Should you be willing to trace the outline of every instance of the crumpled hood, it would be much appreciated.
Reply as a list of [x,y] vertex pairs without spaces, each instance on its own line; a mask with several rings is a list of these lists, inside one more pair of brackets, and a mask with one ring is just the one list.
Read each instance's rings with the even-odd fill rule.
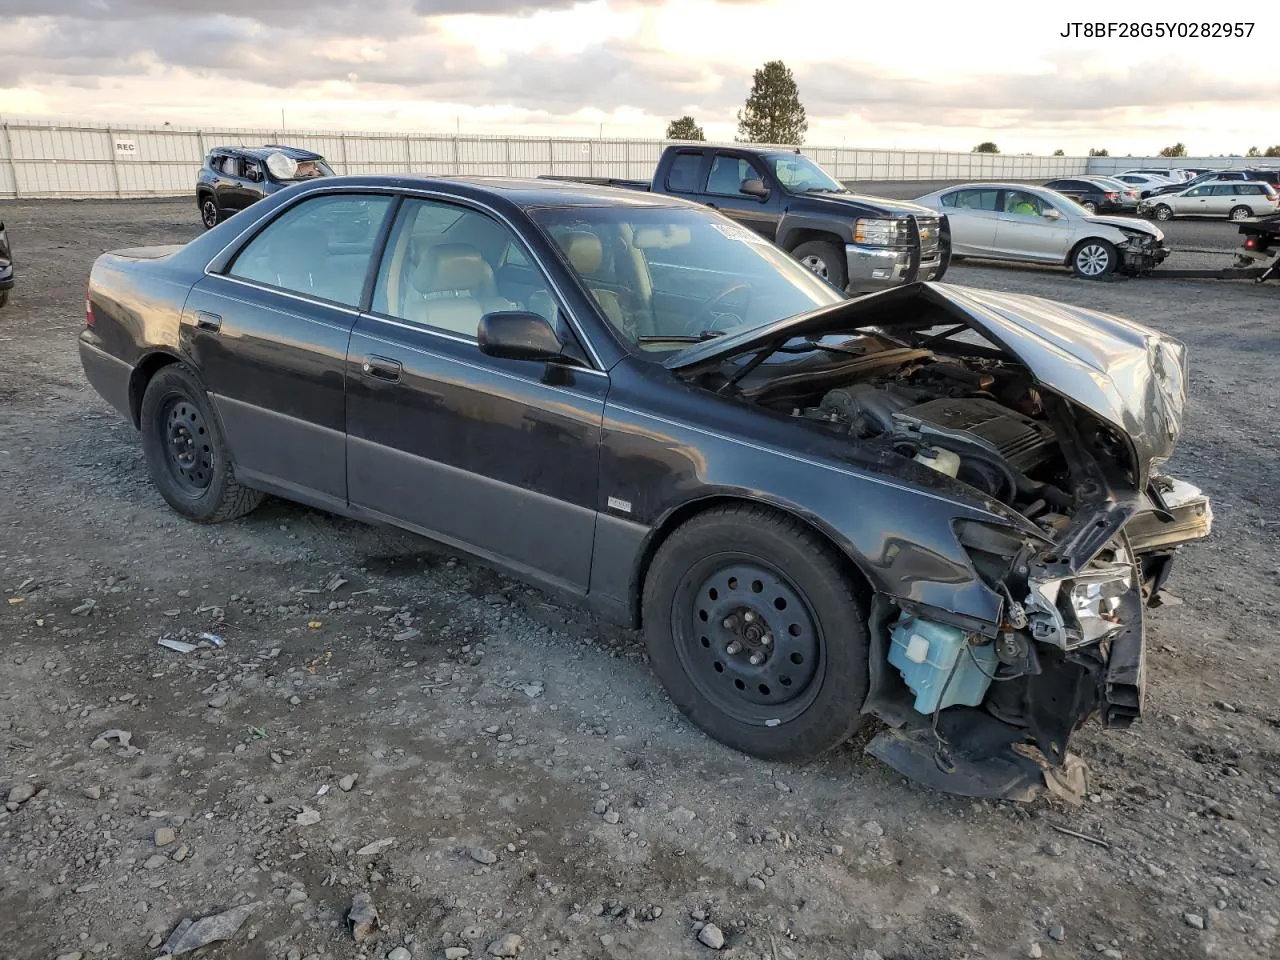
[[1139,231],[1154,236],[1158,241],[1163,242],[1164,234],[1162,230],[1150,223],[1139,218],[1130,217],[1095,215],[1084,218],[1088,223],[1110,226],[1125,229]]
[[927,329],[962,322],[1024,363],[1039,384],[1114,425],[1132,440],[1144,487],[1151,469],[1170,456],[1180,431],[1186,397],[1186,350],[1180,342],[1139,324],[1114,316],[1027,295],[1006,294],[947,284],[917,283],[846,301],[769,324],[703,342],[669,357],[664,364],[673,371],[704,368],[791,338],[822,336],[876,326],[888,332]]

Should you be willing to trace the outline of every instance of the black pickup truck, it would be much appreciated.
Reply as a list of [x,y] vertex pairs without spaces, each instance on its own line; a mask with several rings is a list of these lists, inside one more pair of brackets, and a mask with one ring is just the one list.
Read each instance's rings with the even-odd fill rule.
[[949,230],[946,217],[912,203],[855,195],[800,152],[746,147],[674,145],[663,150],[652,182],[601,178],[546,177],[663,193],[706,204],[770,240],[841,290],[858,294],[918,281],[942,279],[949,262]]

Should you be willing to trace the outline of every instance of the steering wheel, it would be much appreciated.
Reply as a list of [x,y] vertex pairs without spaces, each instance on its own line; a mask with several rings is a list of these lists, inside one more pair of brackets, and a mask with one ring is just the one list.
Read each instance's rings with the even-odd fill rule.
[[[745,312],[751,301],[751,285],[746,282],[737,282],[728,286],[704,302],[693,319],[693,328],[698,331],[718,329],[716,325],[722,320],[718,317],[713,318],[714,308],[734,294],[745,290],[748,295],[740,309]],[[741,322],[741,317],[734,316]]]

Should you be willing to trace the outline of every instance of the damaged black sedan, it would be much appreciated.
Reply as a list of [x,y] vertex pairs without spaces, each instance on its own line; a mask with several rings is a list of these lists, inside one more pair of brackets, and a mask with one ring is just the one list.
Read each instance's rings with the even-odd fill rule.
[[764,239],[712,211],[672,198],[570,184],[497,179],[331,178],[274,195],[184,247],[114,251],[94,264],[81,356],[89,382],[137,426],[157,489],[179,514],[207,523],[248,514],[267,493],[424,534],[642,630],[653,666],[678,708],[724,744],[768,759],[805,760],[845,742],[871,714],[888,724],[867,749],[906,774],[943,790],[977,796],[1028,797],[1045,784],[1067,795],[1080,790],[1081,765],[1067,750],[1072,733],[1091,716],[1122,726],[1141,714],[1145,679],[1143,625],[1181,545],[1208,535],[1212,511],[1199,490],[1161,473],[1179,434],[1186,394],[1184,348],[1177,342],[1129,321],[1043,300],[926,283],[848,301]]

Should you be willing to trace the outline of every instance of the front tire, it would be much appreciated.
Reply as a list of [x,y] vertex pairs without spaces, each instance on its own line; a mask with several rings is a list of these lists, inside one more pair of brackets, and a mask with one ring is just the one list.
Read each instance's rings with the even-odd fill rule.
[[653,668],[675,704],[688,719],[718,741],[737,750],[768,760],[795,761],[811,759],[845,742],[861,725],[860,709],[869,685],[868,634],[865,614],[845,571],[843,559],[826,541],[796,519],[758,507],[742,505],[712,509],[681,525],[663,544],[652,562],[642,595],[645,641]]
[[1079,277],[1090,280],[1100,280],[1114,272],[1118,265],[1118,254],[1114,245],[1107,241],[1099,238],[1091,238],[1081,242],[1072,253],[1071,264],[1074,273]]
[[1160,204],[1155,207],[1154,214],[1155,218],[1159,221],[1166,222],[1173,219],[1173,212],[1172,208],[1165,204]]
[[264,494],[237,483],[227,445],[205,391],[193,374],[181,364],[171,364],[158,371],[148,385],[142,400],[140,419],[144,452],[153,481],[168,504],[178,513],[189,519],[204,523],[215,523],[233,519],[251,512],[262,502]]
[[1232,209],[1228,215],[1229,220],[1234,221],[1240,221],[1248,219],[1253,216],[1253,211],[1247,206],[1241,205]]
[[214,198],[212,195],[205,195],[201,198],[200,205],[201,218],[203,226],[206,230],[211,229],[219,223],[221,218],[220,211]]
[[799,244],[792,252],[792,256],[807,268],[843,292],[848,282],[846,262],[844,252],[838,245],[832,242],[815,240]]

